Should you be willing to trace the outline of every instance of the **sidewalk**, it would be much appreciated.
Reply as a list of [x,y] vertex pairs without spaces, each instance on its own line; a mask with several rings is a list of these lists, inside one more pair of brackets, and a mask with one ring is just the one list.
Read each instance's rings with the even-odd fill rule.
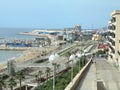
[[97,89],[96,85],[97,87],[96,82],[96,75],[95,64],[93,64],[95,63],[91,64],[90,68],[85,77],[83,80],[83,82],[79,83],[77,88],[75,89],[78,90],[97,90]]
[[77,88],[75,89],[78,90],[120,90],[120,71],[112,65],[105,60],[107,59],[101,58],[97,58],[96,61],[96,63],[91,64],[90,68],[87,73],[86,75],[80,83],[79,83]]
[[103,84],[105,88],[105,90],[120,90],[120,73],[114,66],[109,63],[104,59],[97,59],[96,67],[96,71],[97,81],[101,81]]

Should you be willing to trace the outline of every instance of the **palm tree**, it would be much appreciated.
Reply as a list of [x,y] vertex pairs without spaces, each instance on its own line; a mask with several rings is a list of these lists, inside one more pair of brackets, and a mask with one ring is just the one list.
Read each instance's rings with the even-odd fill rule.
[[2,77],[0,77],[0,90],[3,90],[3,87],[5,87],[5,83]]
[[67,60],[66,65],[68,66],[66,66],[68,69],[69,65],[69,58],[71,54],[72,53],[68,52],[64,55],[68,58],[66,58]]
[[50,76],[51,69],[48,67],[47,67],[45,72],[46,74],[46,78],[48,81],[48,77]]
[[36,81],[38,83],[39,83],[39,79],[38,74],[35,75]]
[[39,83],[41,82],[41,77],[43,73],[41,70],[37,72],[39,73],[38,74],[40,82]]
[[20,86],[20,90],[21,90],[22,83],[22,79],[26,79],[25,78],[23,71],[18,71],[16,77],[18,80],[19,78]]
[[11,89],[12,90],[13,90],[13,87],[16,86],[17,83],[16,83],[15,79],[11,76],[8,81],[8,85]]
[[60,64],[57,64],[56,68],[57,68],[59,74]]
[[50,38],[46,38],[46,42],[47,40],[49,47],[51,44],[51,39]]

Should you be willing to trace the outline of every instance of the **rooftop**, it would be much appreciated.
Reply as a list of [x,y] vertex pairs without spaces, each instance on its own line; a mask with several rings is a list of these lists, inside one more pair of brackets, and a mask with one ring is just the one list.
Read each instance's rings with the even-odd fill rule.
[[113,16],[117,14],[120,14],[120,10],[114,10],[111,14],[111,16]]

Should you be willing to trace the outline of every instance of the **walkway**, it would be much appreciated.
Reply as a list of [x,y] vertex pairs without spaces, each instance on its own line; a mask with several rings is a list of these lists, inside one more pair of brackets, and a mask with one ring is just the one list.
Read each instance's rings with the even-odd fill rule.
[[82,83],[79,83],[77,88],[75,89],[78,90],[96,90],[96,77],[95,72],[96,74],[95,70],[96,72],[95,68],[95,64],[92,64],[90,67],[89,71],[88,72],[85,77],[85,79],[83,79]]
[[92,64],[87,74],[81,83],[79,83],[77,88],[75,89],[78,90],[120,90],[120,71],[117,70],[117,69],[107,62],[106,61],[104,58],[97,58],[96,63]]

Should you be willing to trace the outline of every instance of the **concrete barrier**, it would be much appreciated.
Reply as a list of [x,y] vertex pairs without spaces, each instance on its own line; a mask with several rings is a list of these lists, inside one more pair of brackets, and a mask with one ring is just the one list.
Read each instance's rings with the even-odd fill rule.
[[90,66],[92,61],[92,57],[88,62],[79,72],[68,85],[64,90],[75,90],[76,87],[86,73]]

